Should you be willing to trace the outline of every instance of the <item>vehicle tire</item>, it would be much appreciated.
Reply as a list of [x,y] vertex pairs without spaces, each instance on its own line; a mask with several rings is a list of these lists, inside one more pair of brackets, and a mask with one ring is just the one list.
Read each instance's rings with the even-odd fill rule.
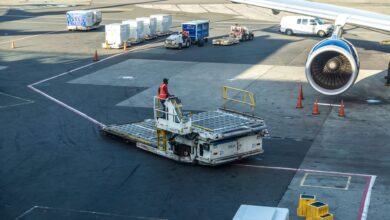
[[321,31],[318,31],[317,35],[318,33],[318,36],[322,38],[326,36],[326,33],[324,31],[320,30]]
[[202,39],[198,41],[198,47],[203,47],[204,45],[204,40]]
[[254,39],[254,35],[252,33],[249,37],[249,40],[253,40]]
[[179,42],[178,47],[179,50],[182,49],[182,43],[180,43]]
[[286,32],[285,30],[286,35],[291,36],[293,35],[293,31],[290,29],[286,29]]
[[189,40],[186,40],[185,47],[188,48],[189,48],[191,44],[190,44]]

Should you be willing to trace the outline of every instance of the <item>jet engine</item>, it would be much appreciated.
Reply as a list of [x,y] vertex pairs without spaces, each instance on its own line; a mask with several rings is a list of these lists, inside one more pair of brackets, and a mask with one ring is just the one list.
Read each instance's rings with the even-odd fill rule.
[[343,93],[353,85],[358,76],[360,65],[359,59],[356,50],[352,44],[344,39],[330,38],[322,41],[315,45],[309,54],[306,64],[305,73],[306,71],[306,77],[311,86],[320,93],[327,95],[337,95]]

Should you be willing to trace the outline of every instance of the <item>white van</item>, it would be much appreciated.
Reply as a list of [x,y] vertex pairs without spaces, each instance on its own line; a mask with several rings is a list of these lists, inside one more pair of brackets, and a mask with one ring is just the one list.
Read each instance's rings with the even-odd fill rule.
[[324,37],[330,35],[333,31],[333,25],[329,24],[325,24],[321,19],[313,17],[303,16],[286,16],[281,19],[280,27],[280,31],[288,35],[299,34],[304,34],[317,35],[321,37]]

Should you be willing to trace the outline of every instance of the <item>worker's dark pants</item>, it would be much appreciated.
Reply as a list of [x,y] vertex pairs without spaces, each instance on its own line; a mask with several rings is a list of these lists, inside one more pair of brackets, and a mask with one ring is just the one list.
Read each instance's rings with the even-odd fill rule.
[[165,105],[165,101],[167,100],[163,99],[160,99],[160,102],[162,107],[162,111],[164,111],[164,114],[163,112],[160,116],[163,118],[167,119],[167,116],[165,112],[166,112],[167,110]]

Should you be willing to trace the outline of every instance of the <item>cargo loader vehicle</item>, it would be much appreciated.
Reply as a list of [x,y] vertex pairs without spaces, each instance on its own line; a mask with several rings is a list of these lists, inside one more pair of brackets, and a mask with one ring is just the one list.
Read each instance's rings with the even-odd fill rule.
[[[162,100],[158,97],[154,97],[154,118],[136,123],[108,125],[102,129],[103,133],[109,136],[119,137],[127,142],[133,142],[139,148],[170,159],[181,162],[212,166],[226,163],[242,159],[257,154],[263,153],[263,147],[262,140],[264,136],[268,135],[268,131],[263,119],[252,114],[238,112],[226,108],[193,114],[183,112],[181,100],[178,97],[172,96],[163,100],[164,105],[161,104]],[[254,110],[254,98],[252,93],[245,93],[245,101],[239,101],[246,104],[246,100],[250,99]],[[226,92],[225,101],[236,101],[232,98],[228,98],[227,91],[230,87],[223,87]]]

